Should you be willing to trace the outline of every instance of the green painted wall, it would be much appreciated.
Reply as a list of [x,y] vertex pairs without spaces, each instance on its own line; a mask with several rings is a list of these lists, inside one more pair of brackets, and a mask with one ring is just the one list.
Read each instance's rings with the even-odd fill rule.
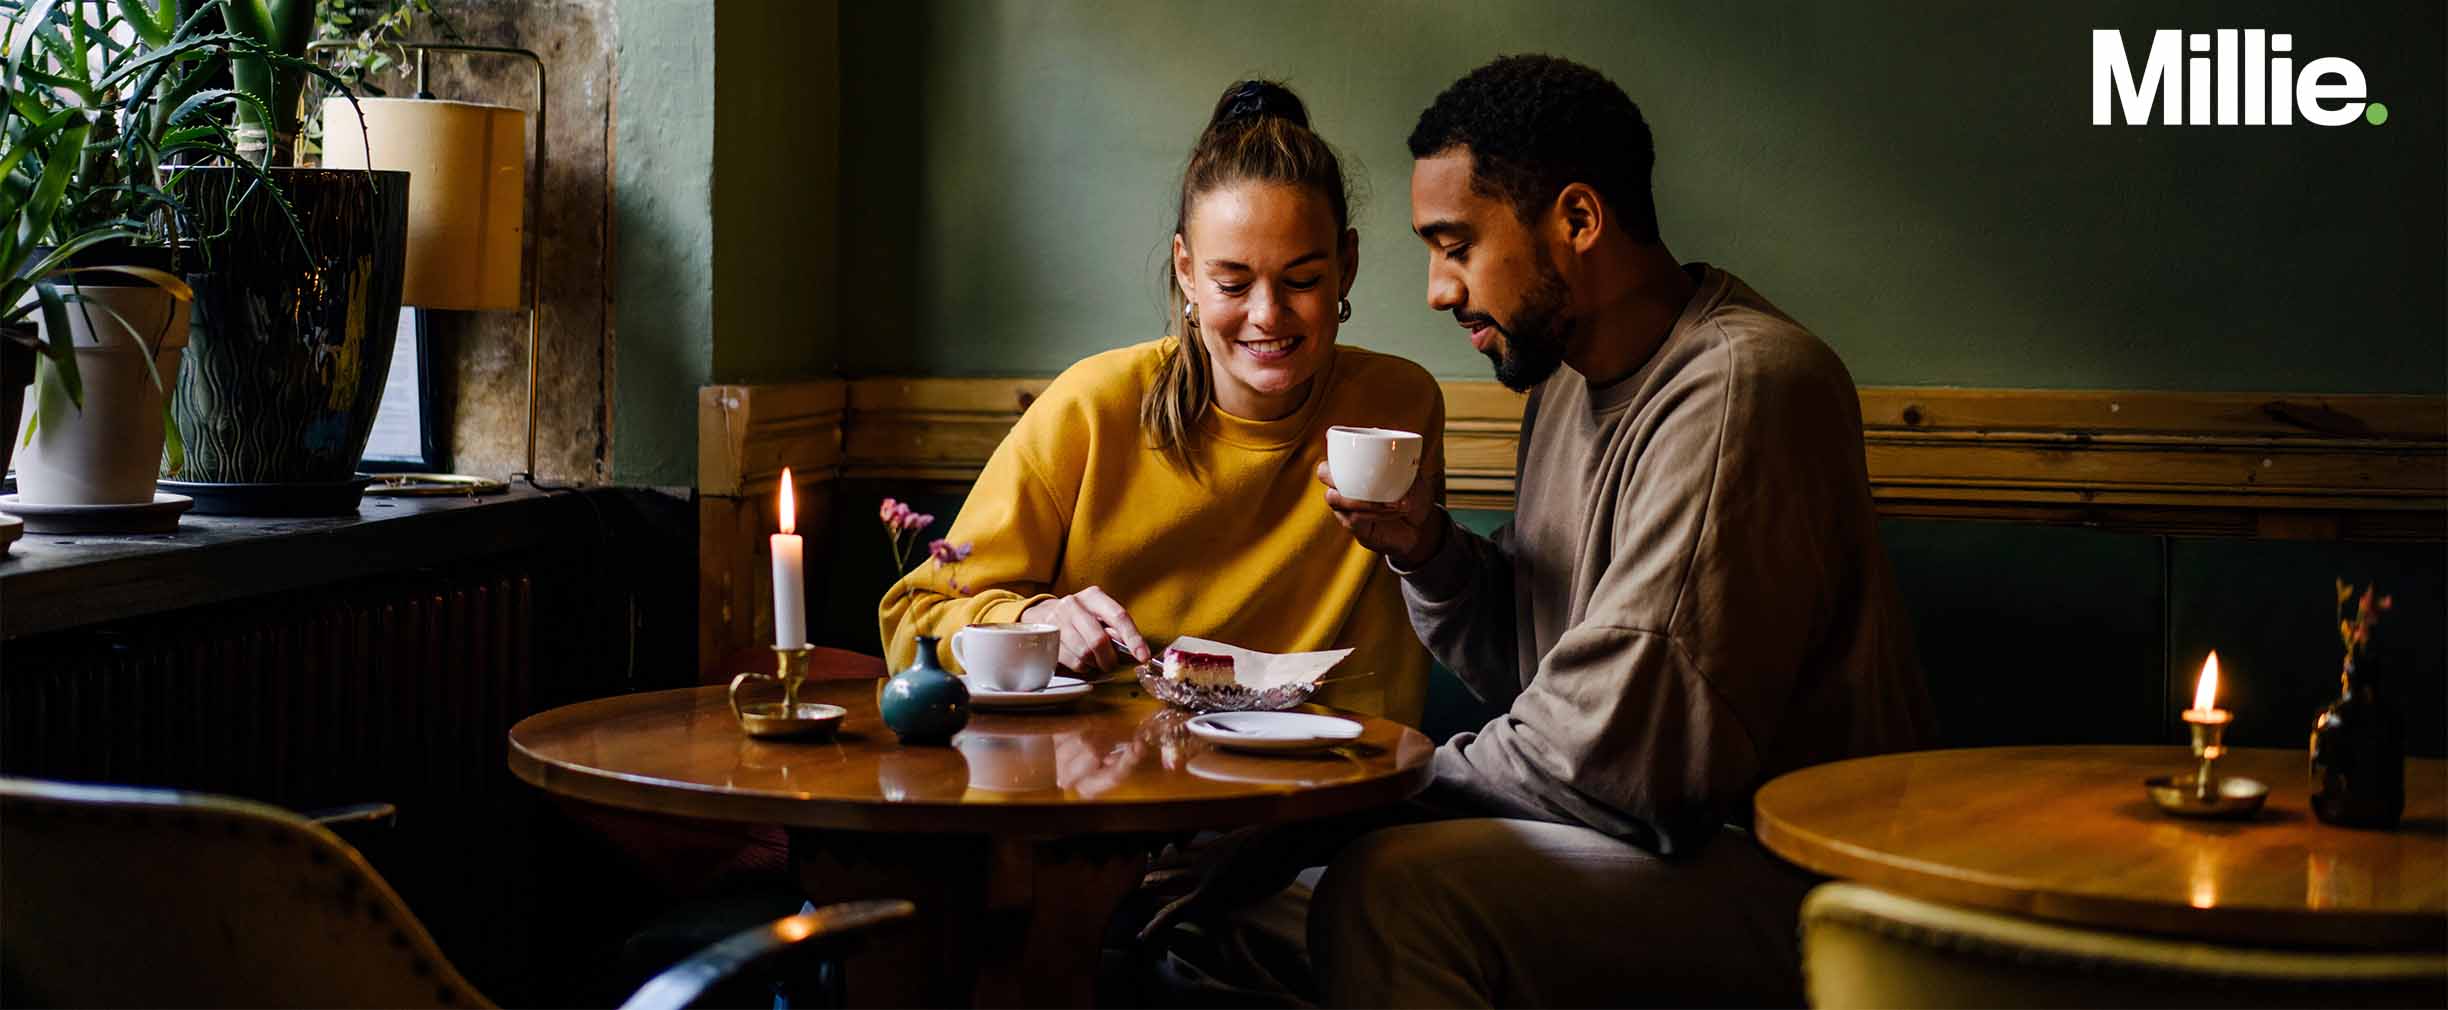
[[838,16],[831,0],[735,3],[719,5],[715,91],[714,280],[716,295],[713,375],[717,382],[775,381],[829,374],[837,369],[835,227],[839,169]]
[[838,11],[832,2],[678,4],[663,0],[621,0],[615,195],[618,254],[615,480],[628,484],[690,484],[695,472],[695,389],[710,382],[782,381],[838,372],[835,228],[839,170]]
[[[854,374],[1052,373],[1089,352],[1150,336],[1162,325],[1156,276],[1177,169],[1218,91],[1252,73],[1289,79],[1364,182],[1363,269],[1347,340],[1414,357],[1444,377],[1485,378],[1487,366],[1421,298],[1425,256],[1407,230],[1407,133],[1421,108],[1452,79],[1498,52],[1550,51],[1598,65],[1644,106],[1661,148],[1657,187],[1664,233],[1679,254],[1733,268],[1841,349],[1861,383],[2439,393],[2448,383],[2443,131],[2444,14],[2433,0],[2334,8],[2304,3],[1629,2],[1427,0],[1212,4],[1175,0],[911,0],[842,10],[844,364]],[[2255,128],[2090,127],[2088,31],[2260,27],[2294,32],[2299,59],[2334,54],[2356,60],[2393,114],[2386,126]]]
[[614,480],[629,485],[688,485],[695,475],[695,389],[711,380],[714,305],[712,241],[714,26],[701,10],[660,0],[620,0],[617,9],[619,43],[613,178],[616,253],[614,418],[612,435]]

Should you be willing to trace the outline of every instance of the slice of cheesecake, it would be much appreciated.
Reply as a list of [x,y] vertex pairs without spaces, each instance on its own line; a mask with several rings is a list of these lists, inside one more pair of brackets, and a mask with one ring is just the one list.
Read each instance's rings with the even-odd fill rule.
[[1166,678],[1181,680],[1198,687],[1219,687],[1230,686],[1236,682],[1234,660],[1226,655],[1191,652],[1169,647],[1163,655],[1163,668]]

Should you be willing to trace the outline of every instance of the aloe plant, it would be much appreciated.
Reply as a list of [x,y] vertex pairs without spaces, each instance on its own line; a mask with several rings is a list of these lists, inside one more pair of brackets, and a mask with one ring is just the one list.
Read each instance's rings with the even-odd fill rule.
[[0,0],[6,35],[0,35],[0,138],[7,142],[0,160],[0,324],[22,324],[37,317],[53,340],[35,340],[22,325],[9,325],[10,339],[34,343],[44,358],[37,396],[64,395],[81,410],[84,395],[75,355],[64,339],[70,312],[106,314],[148,348],[152,343],[104,305],[81,300],[70,282],[80,274],[109,272],[140,278],[182,301],[193,298],[188,286],[173,273],[133,263],[112,262],[111,251],[141,244],[175,249],[189,215],[162,185],[161,166],[180,159],[231,160],[230,130],[212,115],[216,107],[261,104],[233,89],[216,87],[227,53],[252,44],[216,29],[215,0]]
[[293,164],[300,130],[302,89],[314,65],[304,59],[307,45],[315,39],[316,0],[218,0],[225,29],[252,42],[250,49],[233,55],[229,71],[238,91],[263,99],[259,102],[243,104],[237,108],[238,153],[260,166],[273,167]]

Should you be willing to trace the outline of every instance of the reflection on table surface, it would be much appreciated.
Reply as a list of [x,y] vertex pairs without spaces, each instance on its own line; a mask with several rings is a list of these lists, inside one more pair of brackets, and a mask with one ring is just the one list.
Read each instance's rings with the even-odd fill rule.
[[810,682],[801,700],[841,705],[850,712],[833,738],[804,741],[755,740],[741,734],[718,689],[704,688],[608,698],[554,710],[523,721],[512,730],[514,770],[545,788],[628,806],[749,819],[751,811],[716,809],[722,798],[829,801],[837,804],[981,807],[1097,808],[1284,797],[1359,788],[1390,789],[1395,800],[1424,784],[1432,745],[1417,731],[1386,720],[1309,707],[1313,711],[1352,717],[1364,727],[1359,740],[1328,750],[1296,754],[1244,754],[1222,749],[1187,732],[1188,713],[1167,707],[1128,683],[1106,684],[1074,705],[1052,710],[976,713],[950,746],[903,746],[876,716],[877,680]]

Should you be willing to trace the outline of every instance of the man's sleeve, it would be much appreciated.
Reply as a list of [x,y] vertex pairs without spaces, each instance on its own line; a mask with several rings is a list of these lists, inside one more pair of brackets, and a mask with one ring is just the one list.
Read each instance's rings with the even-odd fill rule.
[[1452,671],[1485,703],[1509,704],[1522,688],[1518,667],[1516,615],[1510,555],[1506,545],[1511,526],[1500,529],[1494,539],[1479,536],[1463,527],[1440,507],[1435,516],[1445,525],[1443,544],[1434,556],[1414,570],[1389,565],[1401,576],[1403,596],[1414,631],[1436,660]]
[[1849,381],[1840,392],[1818,378],[1730,367],[1673,391],[1673,405],[1635,443],[1639,456],[1612,503],[1592,503],[1613,534],[1613,552],[1577,624],[1561,637],[1509,709],[1477,733],[1458,735],[1436,755],[1439,786],[1482,805],[1524,816],[1587,824],[1667,855],[1688,851],[1714,836],[1748,799],[1812,641],[1821,636],[1828,592],[1843,561],[1825,531],[1832,495],[1859,494],[1858,475],[1846,480],[1843,452],[1860,453]]

